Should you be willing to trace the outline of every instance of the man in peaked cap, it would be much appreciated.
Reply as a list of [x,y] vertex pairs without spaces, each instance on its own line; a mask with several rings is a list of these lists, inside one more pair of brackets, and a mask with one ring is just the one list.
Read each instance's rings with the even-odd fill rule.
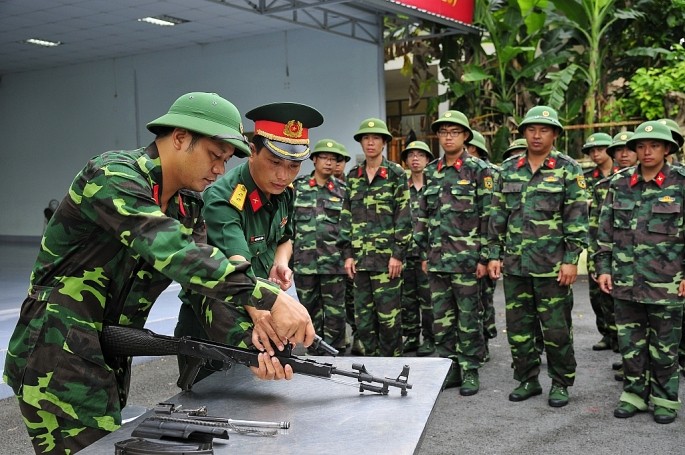
[[[147,125],[156,138],[148,147],[132,151],[111,151],[95,157],[80,171],[46,227],[25,300],[7,352],[3,378],[18,397],[20,408],[36,453],[74,453],[121,426],[121,410],[127,402],[130,372],[130,357],[104,356],[99,340],[102,325],[115,324],[143,327],[154,301],[173,280],[201,295],[213,298],[219,306],[241,307],[245,305],[271,311],[277,339],[285,337],[310,345],[315,334],[305,307],[267,281],[254,278],[246,261],[229,262],[226,256],[207,244],[199,192],[225,172],[225,163],[232,155],[249,156],[249,146],[243,136],[240,114],[233,104],[214,93],[192,92],[177,98],[167,113]],[[287,377],[287,372],[265,354],[259,356],[259,368],[252,369],[261,379]]]
[[452,110],[444,112],[431,126],[438,137],[445,156],[430,163],[425,170],[426,182],[419,205],[418,222],[415,228],[415,238],[423,259],[422,269],[428,273],[434,316],[434,334],[438,356],[452,359],[452,366],[445,383],[446,388],[461,386],[460,394],[467,397],[478,393],[480,385],[479,370],[485,359],[485,346],[478,280],[486,274],[487,255],[485,250],[488,219],[494,182],[489,168],[484,161],[469,155],[464,145],[474,137],[467,118],[461,111]]
[[355,141],[359,142],[366,159],[347,174],[348,195],[343,206],[339,247],[342,248],[346,272],[354,281],[355,319],[358,337],[367,356],[400,356],[403,351],[401,323],[401,308],[402,266],[411,237],[410,195],[405,171],[399,164],[388,161],[383,155],[384,147],[393,139],[384,121],[376,118],[368,118],[363,121],[354,136]]
[[[404,352],[416,351],[418,356],[428,356],[435,352],[435,343],[433,331],[433,310],[430,299],[430,289],[426,273],[422,270],[422,257],[414,238],[412,237],[403,272],[402,305],[402,327],[405,338],[404,347]],[[428,145],[422,141],[415,140],[407,144],[406,148],[401,153],[401,159],[410,170],[409,187],[410,191],[412,226],[416,226],[420,197],[425,186],[424,170],[427,165],[434,157]],[[420,343],[420,336],[422,332],[424,341]]]
[[323,336],[323,340],[343,354],[346,349],[345,272],[340,250],[336,245],[340,229],[340,217],[344,200],[347,194],[345,183],[332,176],[337,163],[345,161],[345,155],[341,152],[337,142],[331,139],[323,139],[317,142],[310,156],[314,164],[314,170],[311,174],[298,177],[294,182],[295,196],[293,220],[294,238],[293,269],[297,277],[297,295],[311,316],[315,330]]
[[[309,129],[320,125],[323,121],[321,114],[312,107],[296,103],[285,102],[263,105],[250,111],[245,115],[255,122],[255,133],[250,146],[251,155],[247,161],[232,169],[203,193],[204,214],[209,242],[219,248],[231,261],[250,261],[253,275],[277,283],[283,291],[291,286],[292,272],[288,266],[292,253],[292,220],[294,192],[291,184],[299,172],[302,161],[310,157]],[[275,336],[269,315],[252,306],[231,308],[189,290],[184,290],[181,295],[182,302],[175,335],[205,338],[224,343],[274,352],[269,340],[273,341],[277,349],[282,350],[287,340]],[[206,369],[198,377],[197,381],[211,372]]]
[[[582,153],[590,157],[595,166],[584,172],[586,184],[589,191],[589,211],[592,212],[595,189],[595,184],[601,180],[616,173],[620,169],[614,163],[607,151],[612,142],[611,136],[601,132],[597,132],[590,135],[582,147]],[[615,330],[611,330],[601,308],[608,306],[604,301],[611,298],[608,294],[601,292],[595,280],[594,263],[591,258],[587,261],[588,273],[590,277],[589,284],[589,293],[591,306],[595,315],[597,329],[602,338],[591,348],[596,351],[613,349],[618,350]],[[598,219],[589,218],[590,223],[589,230],[590,235],[589,240],[591,245],[594,240],[592,236],[596,234],[596,226],[591,224]]]
[[541,324],[548,367],[548,375],[553,379],[547,403],[554,408],[568,404],[568,387],[574,384],[576,365],[573,344],[571,311],[573,304],[572,286],[577,276],[577,264],[581,253],[587,246],[588,214],[586,185],[580,164],[554,148],[554,142],[563,129],[554,110],[547,106],[537,106],[530,109],[519,126],[519,131],[527,141],[527,152],[517,158],[513,157],[502,164],[501,185],[495,193],[489,229],[489,260],[488,269],[491,277],[497,280],[503,270],[506,307],[507,334],[513,359],[514,379],[521,382],[509,396],[509,401],[522,401],[543,393],[538,378],[540,370],[540,351],[535,348],[537,326]]
[[647,411],[650,403],[654,406],[653,417],[657,423],[667,424],[674,421],[681,405],[679,398],[678,345],[681,338],[685,284],[683,265],[685,258],[685,168],[668,164],[666,156],[678,148],[668,127],[656,121],[648,121],[639,125],[626,145],[637,152],[639,164],[615,176],[612,180],[600,214],[598,237],[599,250],[596,254],[598,281],[602,290],[613,296],[618,339],[624,369],[623,390],[613,414],[618,418],[629,418],[639,411]]

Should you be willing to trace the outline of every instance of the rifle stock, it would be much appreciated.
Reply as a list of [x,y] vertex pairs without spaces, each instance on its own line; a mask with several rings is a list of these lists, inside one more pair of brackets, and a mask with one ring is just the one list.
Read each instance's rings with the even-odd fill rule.
[[[121,326],[104,326],[100,337],[103,353],[107,356],[125,357],[130,356],[150,356],[181,355],[186,356],[186,364],[176,384],[184,391],[190,390],[200,368],[212,361],[220,361],[224,369],[228,369],[236,363],[248,366],[259,366],[258,358],[259,352],[216,342],[185,337],[179,338],[156,334],[150,330]],[[375,377],[369,374],[363,364],[353,364],[353,371],[341,370],[328,363],[322,363],[309,359],[303,359],[292,355],[292,346],[288,345],[285,350],[275,353],[282,365],[290,365],[295,373],[330,379],[335,374],[358,379],[360,392],[370,391],[386,395],[390,387],[401,388],[401,393],[404,397],[413,385],[407,383],[409,370],[409,366],[405,365],[403,371],[396,379]],[[371,385],[371,383],[382,384],[379,386]]]

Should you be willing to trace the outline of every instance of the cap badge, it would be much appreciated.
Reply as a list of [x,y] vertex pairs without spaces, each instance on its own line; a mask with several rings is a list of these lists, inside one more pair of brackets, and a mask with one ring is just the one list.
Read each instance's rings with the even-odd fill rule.
[[550,116],[550,112],[545,110],[545,111],[542,112],[542,116],[544,117],[548,117]]
[[244,128],[242,122],[240,122],[239,125],[239,131],[241,135],[244,135]]
[[625,141],[627,139],[627,135],[626,134],[623,134],[620,136],[620,140]]
[[295,120],[291,120],[286,123],[284,128],[283,133],[286,137],[294,138],[298,138],[302,137],[303,131],[303,126],[301,122]]
[[593,142],[597,139],[594,137],[590,137],[589,140],[591,142]]
[[326,143],[326,146],[329,147],[333,147],[333,143],[329,141],[329,142]]
[[367,125],[369,126],[367,127],[373,127],[375,126],[375,122],[371,121],[369,121]]
[[654,128],[650,125],[649,125],[645,127],[645,132],[651,132],[653,129]]
[[444,117],[451,117],[452,113],[450,112],[446,112],[444,115]]

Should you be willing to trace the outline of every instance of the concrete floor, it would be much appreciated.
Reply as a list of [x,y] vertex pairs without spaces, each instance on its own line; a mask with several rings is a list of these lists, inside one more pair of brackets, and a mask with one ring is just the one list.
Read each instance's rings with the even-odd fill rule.
[[[456,388],[442,391],[426,429],[423,442],[417,453],[422,455],[445,454],[602,454],[649,453],[668,454],[685,453],[685,417],[681,416],[671,425],[656,425],[649,411],[625,420],[613,418],[612,413],[621,392],[621,384],[613,379],[612,362],[619,360],[619,356],[609,351],[592,351],[591,346],[599,340],[588,296],[587,278],[583,277],[574,287],[575,305],[573,312],[576,358],[578,364],[576,385],[570,389],[570,404],[563,408],[552,408],[547,405],[547,394],[550,384],[544,360],[541,378],[544,394],[524,402],[514,403],[507,401],[507,395],[517,384],[512,378],[511,359],[504,329],[504,303],[500,282],[495,297],[499,337],[490,341],[491,359],[481,370],[481,390],[476,396],[461,397]],[[0,245],[0,284],[4,292],[0,296],[0,337],[3,363],[7,339],[11,333],[19,306],[25,292],[36,246]],[[176,394],[177,368],[175,358],[162,357],[137,364],[134,368],[130,403],[147,409]],[[0,453],[33,454],[14,398],[0,399]],[[175,308],[175,290],[155,305],[155,311],[162,310],[152,330],[170,333],[164,326],[173,328]],[[345,454],[344,446],[332,446],[329,453]],[[402,425],[402,415],[396,420],[388,425]]]

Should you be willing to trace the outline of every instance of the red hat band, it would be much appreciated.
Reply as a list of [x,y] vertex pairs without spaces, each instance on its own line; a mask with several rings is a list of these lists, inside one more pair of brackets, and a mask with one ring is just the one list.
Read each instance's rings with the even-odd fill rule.
[[309,145],[308,128],[303,127],[302,122],[295,120],[291,120],[285,123],[267,120],[257,120],[255,123],[255,133],[268,139],[289,144],[305,145]]

